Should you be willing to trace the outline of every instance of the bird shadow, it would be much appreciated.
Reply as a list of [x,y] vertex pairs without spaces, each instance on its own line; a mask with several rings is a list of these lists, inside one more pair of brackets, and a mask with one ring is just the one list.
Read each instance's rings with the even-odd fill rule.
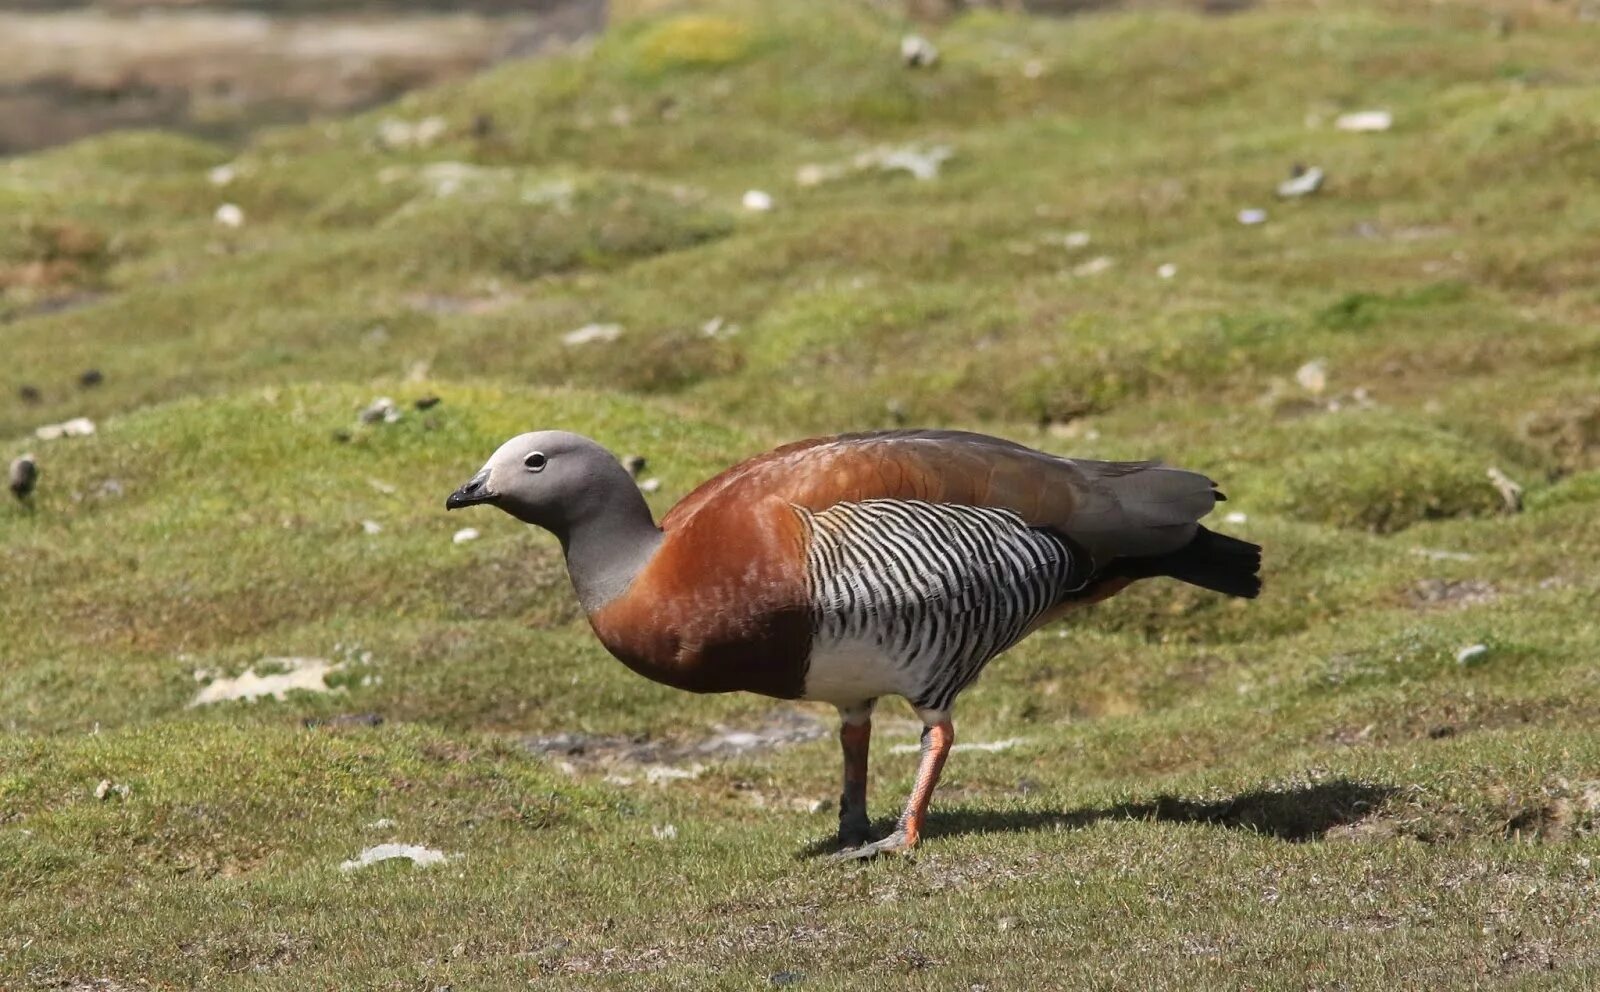
[[[1008,810],[962,806],[931,813],[921,832],[924,838],[990,833],[1074,830],[1104,822],[1137,821],[1201,825],[1252,832],[1294,844],[1322,839],[1330,830],[1363,821],[1399,790],[1394,786],[1340,779],[1291,787],[1258,789],[1217,800],[1198,800],[1163,794],[1147,801],[1062,809]],[[807,844],[800,856],[813,857],[833,852],[838,845],[832,837]],[[893,830],[893,819],[875,824],[881,834]]]

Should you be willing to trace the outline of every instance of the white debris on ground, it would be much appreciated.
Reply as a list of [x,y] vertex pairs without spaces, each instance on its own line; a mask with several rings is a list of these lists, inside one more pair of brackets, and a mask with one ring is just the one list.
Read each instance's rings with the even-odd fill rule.
[[379,534],[383,531],[383,527],[379,522],[369,519],[361,521],[361,526],[364,533],[368,535],[375,535]]
[[1240,224],[1250,226],[1264,224],[1268,218],[1266,211],[1258,208],[1247,208],[1240,210],[1237,214],[1237,219]]
[[1498,467],[1492,466],[1487,469],[1487,477],[1500,495],[1507,513],[1515,514],[1521,512],[1523,505],[1523,487],[1512,479]]
[[661,784],[672,781],[685,780],[691,780],[699,777],[705,771],[704,766],[695,764],[686,768],[664,765],[655,765],[647,767],[644,771],[646,781],[651,784]]
[[1381,132],[1389,130],[1393,123],[1392,114],[1386,110],[1373,110],[1341,114],[1335,121],[1335,127],[1340,130],[1350,132]]
[[746,210],[754,212],[763,212],[770,211],[774,205],[773,197],[764,191],[752,189],[745,192],[741,200],[742,205]]
[[578,346],[598,342],[614,342],[624,333],[621,325],[612,323],[591,323],[562,335],[562,343],[568,346]]
[[214,213],[214,220],[217,224],[230,228],[237,228],[241,227],[245,219],[243,211],[237,204],[225,203],[218,207]]
[[1068,249],[1080,249],[1089,245],[1091,241],[1091,236],[1088,231],[1076,230],[1057,234],[1046,235],[1043,239],[1045,243],[1059,246]]
[[[974,751],[992,753],[1006,751],[1026,743],[1026,738],[1009,738],[990,742],[957,743],[950,748],[952,752]],[[916,744],[905,743],[894,745],[889,749],[891,754],[907,754],[918,753],[921,748],[920,743]]]
[[1088,260],[1074,267],[1073,274],[1082,277],[1092,276],[1101,274],[1113,267],[1114,261],[1111,257],[1102,255]]
[[430,146],[446,133],[449,126],[443,117],[431,116],[415,122],[396,118],[386,118],[379,123],[377,136],[380,144],[389,149],[425,148]]
[[452,543],[458,545],[464,544],[476,540],[480,537],[480,533],[476,528],[469,527],[458,530],[452,535]]
[[662,825],[652,825],[651,829],[653,837],[658,840],[675,840],[678,834],[676,826],[669,823]]
[[420,867],[424,867],[448,861],[451,856],[437,850],[417,845],[397,843],[386,843],[364,849],[356,858],[341,862],[340,870],[346,872],[367,867],[387,860],[406,859]]
[[360,413],[359,418],[362,423],[393,423],[399,421],[403,416],[402,412],[391,397],[378,397]]
[[222,187],[228,185],[234,181],[237,176],[237,169],[229,163],[211,168],[207,173],[208,180],[213,186]]
[[391,829],[397,826],[397,822],[394,819],[385,817],[374,821],[365,825],[365,829],[380,830]]
[[114,783],[107,779],[101,779],[93,791],[96,799],[103,801],[113,796],[120,799],[125,798],[131,794],[131,788],[125,784]]
[[64,437],[80,437],[94,435],[97,429],[93,421],[85,417],[77,417],[60,423],[41,426],[35,430],[35,436],[42,440],[52,440]]
[[732,337],[739,333],[740,329],[739,325],[727,322],[720,314],[708,320],[699,327],[703,337],[714,339],[723,339]]
[[234,700],[253,700],[269,696],[282,702],[290,691],[301,691],[323,693],[337,690],[327,684],[326,677],[343,669],[343,663],[331,663],[323,659],[303,657],[264,658],[260,664],[284,670],[263,675],[257,674],[253,666],[234,678],[219,677],[210,682],[187,705],[193,707]]
[[488,169],[467,163],[452,161],[443,161],[426,164],[420,171],[420,178],[437,198],[448,198],[460,192],[470,184],[479,184],[503,175],[501,170]]
[[927,181],[937,178],[944,163],[954,155],[954,149],[948,145],[923,146],[909,144],[898,146],[882,146],[859,153],[846,161],[825,165],[812,163],[797,168],[795,180],[798,185],[810,187],[842,178],[851,174],[871,170],[904,172],[919,180]]
[[1047,68],[1046,63],[1038,59],[1030,59],[1023,63],[1022,68],[1022,73],[1025,78],[1032,79],[1037,79],[1043,76]]
[[1457,663],[1464,666],[1471,665],[1488,654],[1489,649],[1487,645],[1482,643],[1478,643],[1464,647],[1457,651],[1455,658]]
[[1411,549],[1411,554],[1432,560],[1455,561],[1473,561],[1476,556],[1469,553],[1418,547]]
[[918,68],[930,67],[937,63],[939,56],[939,51],[933,43],[921,35],[911,34],[903,37],[900,46],[900,58],[907,67]]
[[1237,511],[1233,511],[1226,514],[1224,518],[1225,522],[1230,524],[1241,525],[1248,522],[1248,517],[1246,513]]
[[647,494],[653,493],[659,490],[662,484],[659,478],[652,477],[641,481],[638,484],[640,490]]
[[1276,191],[1279,198],[1294,198],[1306,196],[1316,192],[1322,187],[1326,175],[1320,167],[1313,166],[1302,170],[1298,169],[1291,177],[1278,185]]
[[1322,359],[1316,359],[1307,362],[1298,368],[1294,375],[1297,385],[1316,396],[1325,392],[1328,382],[1326,361]]

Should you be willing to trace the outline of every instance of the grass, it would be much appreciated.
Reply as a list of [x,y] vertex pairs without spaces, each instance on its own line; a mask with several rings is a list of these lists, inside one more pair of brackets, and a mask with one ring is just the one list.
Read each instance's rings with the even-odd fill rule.
[[[1600,782],[1596,500],[1600,500],[1593,166],[1600,90],[1590,37],[1567,6],[1280,3],[1221,18],[1155,6],[1049,22],[973,13],[939,29],[940,67],[908,72],[894,58],[903,24],[858,4],[728,2],[653,5],[586,50],[410,95],[372,114],[265,133],[236,150],[163,134],[113,134],[0,165],[0,456],[34,450],[44,473],[33,507],[0,505],[0,988],[846,988],[1593,988],[1600,965],[1593,904]],[[688,697],[640,680],[603,654],[574,606],[555,543],[498,514],[444,517],[441,500],[512,432],[561,425],[649,458],[657,513],[730,461],[798,435],[908,423],[970,427],[1074,455],[1165,458],[1219,478],[1238,517],[1217,525],[1267,546],[1267,595],[1245,604],[1170,585],[1142,586],[1031,639],[992,667],[958,707],[960,741],[1020,743],[953,757],[919,856],[841,869],[816,860],[832,832],[838,759],[827,712],[748,697]],[[190,708],[200,683],[287,657],[328,659],[333,692]],[[873,760],[872,808],[887,818],[911,785],[913,727],[886,705]],[[953,148],[937,180],[851,167],[815,186],[795,177],[887,145]],[[365,846],[394,839],[450,853],[445,865],[339,870]],[[769,730],[777,719],[812,729],[798,742],[731,755],[701,746],[722,728]],[[379,122],[440,116],[448,128],[431,148],[384,148]],[[1327,169],[1327,188],[1304,201],[1270,196],[1295,160]],[[1395,113],[1389,133],[1345,134],[1332,117],[1375,106]],[[98,422],[94,437],[39,441],[33,428],[83,414]],[[1508,514],[1486,473],[1494,465],[1525,486],[1524,511]],[[621,324],[619,340],[569,347],[561,336],[587,323]],[[360,424],[359,411],[386,394],[406,412],[395,424]],[[770,213],[741,209],[748,188],[772,193]],[[1326,369],[1320,392],[1295,376],[1314,359]],[[212,220],[225,201],[244,211],[239,228]],[[1268,209],[1265,226],[1236,223],[1243,207]],[[662,761],[694,777],[647,782]]]

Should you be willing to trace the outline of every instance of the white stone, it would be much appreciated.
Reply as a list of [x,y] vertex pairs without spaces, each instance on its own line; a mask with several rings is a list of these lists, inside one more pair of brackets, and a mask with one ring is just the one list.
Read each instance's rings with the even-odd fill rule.
[[52,440],[64,437],[80,437],[94,435],[97,429],[93,421],[84,417],[78,417],[58,424],[46,425],[40,427],[35,430],[35,436],[42,440]]
[[1389,130],[1393,123],[1392,114],[1386,110],[1373,110],[1342,114],[1335,120],[1335,126],[1340,130],[1350,132],[1380,132]]
[[1268,219],[1266,211],[1258,208],[1248,208],[1239,210],[1237,217],[1238,223],[1248,226],[1264,224]]
[[763,212],[770,211],[774,205],[774,201],[771,195],[763,191],[751,189],[745,192],[741,201],[744,209],[755,212]]
[[479,531],[474,528],[469,527],[461,529],[454,533],[452,540],[453,544],[460,545],[476,540],[480,537]]
[[223,226],[231,228],[237,228],[241,227],[245,219],[243,211],[237,204],[226,203],[219,206],[214,213],[214,221]]
[[362,530],[368,535],[376,535],[382,532],[383,528],[379,522],[371,520],[363,520],[361,523]]
[[219,187],[225,186],[233,182],[236,177],[236,169],[231,165],[226,164],[217,166],[209,170],[207,174],[208,181],[213,185]]
[[1470,665],[1485,656],[1489,650],[1487,645],[1480,643],[1461,648],[1456,654],[1457,663],[1463,665]]
[[1156,270],[1159,278],[1169,280],[1175,277],[1178,272],[1178,267],[1173,263],[1162,263]]
[[1297,369],[1295,373],[1295,380],[1304,390],[1318,396],[1326,390],[1328,379],[1326,362],[1320,358],[1307,362]]

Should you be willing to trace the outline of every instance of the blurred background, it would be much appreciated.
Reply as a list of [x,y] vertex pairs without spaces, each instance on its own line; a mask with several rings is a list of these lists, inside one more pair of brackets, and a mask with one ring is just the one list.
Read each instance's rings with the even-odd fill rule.
[[[541,0],[525,3],[0,3],[0,460],[10,491],[0,491],[0,988],[520,988],[536,982],[622,988],[1062,987],[1332,989],[1595,987],[1600,761],[1600,5],[1592,0],[873,0]],[[441,502],[510,434],[556,426],[592,435],[629,460],[657,516],[715,471],[775,444],[818,433],[915,425],[980,429],[1065,455],[1163,459],[1215,477],[1230,499],[1207,524],[1264,545],[1266,594],[1244,604],[1171,583],[1145,583],[1017,646],[960,701],[961,734],[918,857],[831,876],[810,858],[832,834],[839,762],[831,710],[744,696],[690,697],[641,680],[605,654],[575,606],[556,544],[500,513],[444,514]],[[874,734],[874,811],[909,790],[918,726],[887,702]]]

